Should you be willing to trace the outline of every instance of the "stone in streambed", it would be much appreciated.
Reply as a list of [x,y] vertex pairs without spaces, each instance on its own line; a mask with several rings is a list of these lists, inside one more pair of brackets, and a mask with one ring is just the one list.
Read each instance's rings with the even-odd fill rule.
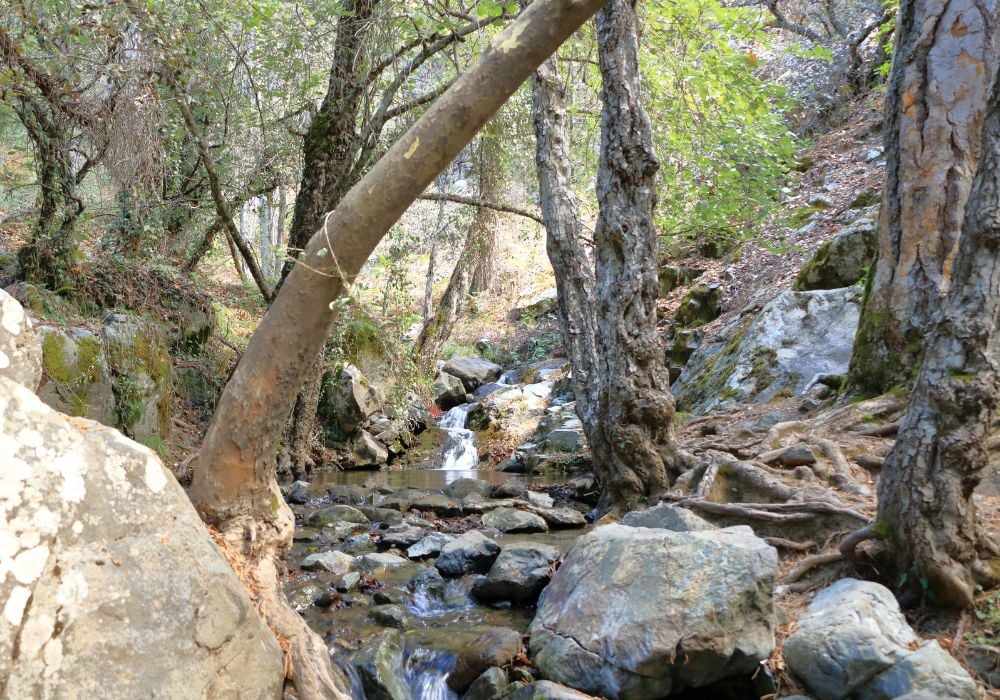
[[521,604],[534,603],[551,577],[551,566],[560,556],[559,550],[553,546],[537,543],[516,543],[504,548],[488,572],[486,578],[477,582],[473,589],[473,595],[478,599],[488,602],[509,601]]
[[447,680],[448,686],[457,692],[465,691],[487,668],[508,665],[518,654],[522,648],[520,632],[504,627],[499,627],[486,632],[462,650],[457,660],[455,669],[450,673]]
[[548,530],[548,526],[543,518],[536,514],[510,508],[497,508],[486,513],[482,517],[483,524],[487,527],[495,528],[505,533],[532,532],[544,532]]
[[436,562],[436,567],[444,576],[457,577],[469,572],[482,573],[488,571],[499,554],[501,549],[499,545],[475,529],[464,534],[444,546]]

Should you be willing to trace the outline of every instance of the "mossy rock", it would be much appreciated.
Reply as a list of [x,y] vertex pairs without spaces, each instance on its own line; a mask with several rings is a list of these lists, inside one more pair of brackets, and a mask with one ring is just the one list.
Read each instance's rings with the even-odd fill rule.
[[691,283],[705,271],[697,268],[689,268],[673,265],[661,265],[658,269],[659,293],[661,297],[665,297],[677,288]]
[[115,401],[111,374],[100,337],[83,328],[71,328],[65,329],[48,326],[40,326],[37,331],[41,340],[44,375],[38,391],[39,397],[52,408],[69,415],[84,417],[112,426],[116,426]]
[[140,442],[156,436],[163,440],[168,436],[171,422],[172,362],[168,353],[169,339],[165,332],[154,324],[123,314],[108,314],[104,321],[105,346],[113,381],[119,429]]
[[877,225],[874,220],[864,217],[856,220],[837,234],[818,249],[800,271],[793,286],[796,291],[803,291],[840,288],[854,285],[864,278],[873,263],[877,247]]
[[677,323],[683,327],[701,326],[719,317],[722,311],[722,290],[716,286],[699,285],[688,291],[681,300],[675,318]]

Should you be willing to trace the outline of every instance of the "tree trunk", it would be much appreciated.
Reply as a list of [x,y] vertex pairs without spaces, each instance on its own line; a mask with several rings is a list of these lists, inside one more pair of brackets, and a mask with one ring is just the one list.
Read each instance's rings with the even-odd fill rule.
[[1000,251],[1000,88],[993,89],[982,137],[983,153],[971,191],[947,301],[928,339],[916,383],[894,447],[884,463],[878,488],[878,531],[887,541],[898,573],[906,574],[912,588],[923,578],[932,603],[958,607],[971,607],[976,584],[1000,580],[1000,550],[995,542],[989,542],[978,527],[972,494],[989,465],[987,444],[1000,393],[1000,333],[1000,266],[996,265]]
[[[496,277],[498,250],[498,232],[500,221],[500,213],[493,209],[480,206],[476,211],[472,229],[475,235],[472,239],[479,250],[475,257],[475,265],[471,275],[470,291],[475,295],[488,291]],[[504,180],[502,167],[503,151],[503,143],[498,129],[488,124],[480,136],[477,152],[479,183],[479,196],[481,200],[491,202],[503,201]]]
[[653,150],[649,119],[642,104],[637,57],[638,46],[635,11],[627,0],[611,0],[596,15],[603,92],[601,155],[597,178],[597,193],[600,210],[594,236],[597,309],[597,349],[600,371],[595,373],[601,384],[593,411],[593,439],[589,436],[597,475],[613,508],[626,511],[636,506],[642,497],[658,495],[669,487],[668,472],[677,466],[678,454],[673,428],[674,403],[669,390],[669,375],[664,352],[656,334],[657,264],[657,234],[652,220],[656,197],[655,176],[659,166]]
[[983,116],[996,69],[997,8],[995,1],[956,0],[945,4],[930,0],[905,0],[901,4],[897,32],[897,44],[885,105],[886,184],[879,224],[879,250],[873,273],[870,277],[849,374],[848,393],[872,396],[911,380],[933,317],[947,293],[966,202],[980,153]]
[[281,595],[282,564],[291,547],[294,518],[281,496],[274,476],[278,444],[299,388],[326,341],[336,317],[336,304],[387,230],[536,67],[598,8],[601,0],[538,0],[488,46],[473,69],[460,76],[340,203],[314,235],[269,308],[221,396],[198,459],[190,494],[199,512],[246,561],[265,598],[264,615],[278,634],[292,642],[292,679],[300,698],[346,698],[345,683],[334,674],[326,648]]

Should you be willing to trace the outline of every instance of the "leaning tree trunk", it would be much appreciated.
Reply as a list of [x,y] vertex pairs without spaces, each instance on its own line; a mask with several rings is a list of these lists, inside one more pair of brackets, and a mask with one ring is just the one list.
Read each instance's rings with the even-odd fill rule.
[[850,394],[874,395],[910,381],[923,347],[923,340],[948,289],[967,198],[980,153],[983,116],[996,69],[997,6],[995,1],[957,0],[947,3],[930,0],[903,0],[897,28],[897,43],[885,106],[886,184],[879,225],[879,246],[874,272],[870,277],[850,369],[848,388]]
[[[498,211],[485,207],[478,207],[472,226],[475,233],[474,241],[479,250],[475,257],[475,265],[472,271],[469,291],[474,294],[480,294],[489,290],[496,277],[498,250],[498,231],[501,217]],[[503,202],[504,179],[502,166],[503,152],[503,143],[496,123],[490,122],[480,136],[477,152],[480,200],[491,202]]]
[[[363,65],[358,57],[370,32],[374,0],[348,0],[344,3],[346,12],[338,21],[336,46],[330,72],[327,93],[304,138],[302,175],[294,206],[293,217],[288,239],[288,254],[283,271],[283,278],[290,272],[297,252],[305,247],[313,234],[322,225],[325,214],[336,208],[344,195],[355,183],[344,174],[352,170],[352,154],[357,136],[356,129],[362,91],[356,89]],[[288,471],[297,477],[307,475],[314,465],[311,453],[318,427],[317,409],[320,399],[324,362],[317,360],[299,389],[293,414],[286,431],[285,447],[282,460]]]
[[488,46],[473,69],[460,76],[340,203],[314,235],[269,308],[221,396],[198,459],[189,495],[205,521],[215,527],[247,565],[239,568],[254,577],[261,592],[264,616],[278,635],[292,643],[292,680],[300,698],[346,698],[343,680],[337,678],[322,640],[306,626],[281,593],[282,564],[291,547],[295,519],[282,498],[275,479],[276,452],[299,388],[326,342],[336,317],[336,303],[389,228],[532,71],[599,7],[601,0],[538,0]]
[[1000,577],[1000,549],[979,530],[972,494],[989,465],[987,445],[1000,394],[1000,268],[997,264],[1000,254],[1000,84],[993,91],[983,133],[983,154],[970,194],[949,295],[926,346],[916,383],[894,447],[886,459],[879,482],[877,532],[887,541],[898,573],[905,575],[913,588],[923,578],[934,603],[957,607],[972,606],[976,583],[995,583]]
[[600,67],[603,80],[600,160],[597,177],[599,216],[594,235],[597,348],[600,386],[588,435],[597,475],[612,509],[629,510],[643,497],[656,495],[669,488],[668,471],[674,470],[679,456],[673,430],[674,410],[664,352],[656,334],[657,262],[657,234],[652,220],[656,197],[655,176],[659,166],[653,150],[649,119],[642,104],[637,55],[636,15],[628,0],[611,0],[596,15]]

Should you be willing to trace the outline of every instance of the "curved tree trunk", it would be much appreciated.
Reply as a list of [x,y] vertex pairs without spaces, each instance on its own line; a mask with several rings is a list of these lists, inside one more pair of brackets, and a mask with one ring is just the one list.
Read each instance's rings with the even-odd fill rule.
[[946,3],[929,0],[903,0],[897,30],[897,44],[885,107],[886,184],[879,225],[879,247],[874,272],[870,277],[849,374],[848,393],[874,395],[912,380],[923,345],[923,339],[948,289],[966,202],[980,153],[983,116],[996,69],[997,7],[995,1],[956,0]]
[[669,487],[668,472],[675,468],[678,455],[673,426],[674,410],[664,352],[656,335],[657,261],[657,234],[652,220],[656,198],[655,176],[659,166],[653,150],[649,119],[642,104],[637,55],[636,15],[628,0],[611,0],[596,15],[600,67],[603,80],[600,161],[597,178],[597,193],[600,210],[594,236],[597,310],[597,349],[601,387],[594,410],[593,438],[588,432],[595,465],[612,508],[628,510],[636,506],[642,497],[657,495]]
[[907,574],[912,587],[923,576],[934,603],[960,607],[972,606],[977,577],[1000,580],[1000,551],[997,543],[984,540],[978,527],[972,493],[988,467],[987,441],[1000,396],[1000,266],[996,265],[1000,255],[1000,90],[994,88],[983,134],[984,151],[971,192],[948,297],[938,321],[927,341],[920,370],[896,443],[885,462],[879,483],[878,531],[888,542],[898,573]]
[[338,300],[389,228],[534,69],[598,8],[601,0],[539,0],[496,37],[473,69],[460,76],[340,203],[314,235],[269,308],[221,396],[198,459],[189,495],[199,512],[246,561],[265,598],[265,618],[280,635],[292,641],[293,680],[300,699],[347,697],[343,679],[337,679],[322,641],[291,608],[280,591],[283,562],[291,546],[294,519],[276,484],[275,468],[278,445],[299,388],[319,354],[334,323]]

